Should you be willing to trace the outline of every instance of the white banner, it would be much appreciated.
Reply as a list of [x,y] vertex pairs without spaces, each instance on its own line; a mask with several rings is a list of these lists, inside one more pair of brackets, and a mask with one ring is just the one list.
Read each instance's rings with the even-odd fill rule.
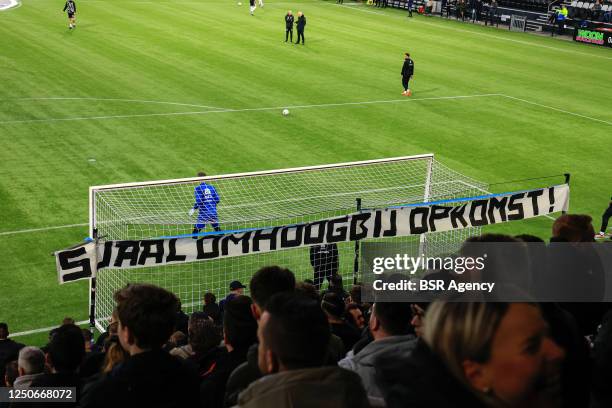
[[99,241],[96,246],[91,243],[55,253],[60,283],[91,277],[98,270],[106,268],[120,269],[137,268],[201,261],[316,245],[360,240],[373,238],[396,237],[462,229],[525,219],[567,210],[569,203],[569,185],[564,184],[540,189],[437,202],[427,205],[422,204],[363,211],[344,216],[301,224],[249,230],[239,233],[211,234],[199,237],[115,241]]

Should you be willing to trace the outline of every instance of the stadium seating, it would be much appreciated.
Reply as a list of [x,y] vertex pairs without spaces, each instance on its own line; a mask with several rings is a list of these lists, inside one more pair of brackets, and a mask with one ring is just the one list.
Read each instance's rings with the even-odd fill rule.
[[600,11],[595,8],[596,1],[578,1],[574,0],[570,3],[566,5],[569,11],[569,17],[573,19],[597,21],[601,22],[606,21],[606,13],[612,13],[612,2],[603,0]]

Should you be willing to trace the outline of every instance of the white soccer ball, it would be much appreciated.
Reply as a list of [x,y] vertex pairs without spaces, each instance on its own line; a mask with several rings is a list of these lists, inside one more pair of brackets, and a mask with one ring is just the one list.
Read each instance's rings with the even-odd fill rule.
[[289,111],[288,109],[284,109],[282,112],[283,116],[285,116],[289,115]]
[[240,2],[238,2],[237,5],[240,6],[243,4]]

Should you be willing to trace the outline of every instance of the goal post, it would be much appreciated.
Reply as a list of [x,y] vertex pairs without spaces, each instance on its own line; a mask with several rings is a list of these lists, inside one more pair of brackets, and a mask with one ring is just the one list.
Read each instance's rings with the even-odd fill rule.
[[[223,175],[108,185],[91,187],[89,191],[90,236],[95,240],[114,241],[191,237],[197,214],[188,214],[194,205],[194,188],[204,182],[213,186],[221,197],[217,207],[220,233],[239,233],[250,230],[302,224],[350,214],[358,211],[480,195],[488,189],[485,184],[454,171],[435,160],[433,154],[422,155]],[[156,266],[134,269],[102,269],[90,281],[90,318],[99,330],[104,330],[113,309],[113,293],[128,283],[144,282],[156,284],[174,292],[181,300],[184,310],[191,311],[200,308],[203,295],[211,291],[218,299],[226,294],[230,282],[237,279],[246,284],[259,268],[269,265],[278,265],[291,269],[299,280],[312,279],[317,262],[309,245],[290,249],[172,265]],[[457,231],[441,232],[393,239],[407,240],[426,247],[428,251],[452,251],[469,236],[479,234],[480,228],[468,228]],[[354,242],[337,242],[333,266],[347,284],[358,280],[359,266],[356,262],[359,249]],[[209,225],[194,238],[217,234]]]

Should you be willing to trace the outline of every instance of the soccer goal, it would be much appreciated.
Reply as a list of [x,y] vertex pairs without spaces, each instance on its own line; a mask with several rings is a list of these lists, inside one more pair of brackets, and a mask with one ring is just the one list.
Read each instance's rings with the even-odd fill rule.
[[[487,185],[452,170],[436,161],[433,154],[224,175],[90,187],[90,236],[97,240],[112,241],[191,237],[197,214],[189,215],[194,203],[194,189],[204,182],[215,187],[220,199],[217,208],[220,233],[238,233],[255,229],[297,225],[350,214],[368,209],[381,209],[409,204],[481,195],[487,191]],[[246,284],[254,272],[265,265],[278,265],[290,268],[298,279],[313,279],[313,262],[309,245],[295,248],[180,264],[128,269],[103,268],[91,281],[90,313],[97,327],[104,329],[114,307],[113,293],[128,283],[147,282],[167,288],[180,298],[185,311],[200,309],[204,293],[211,292],[219,298],[226,295],[230,281],[239,280]],[[413,241],[429,253],[454,251],[467,237],[481,233],[478,227],[454,231],[433,233],[392,239]],[[346,284],[359,280],[359,242],[338,242],[335,267]],[[209,224],[198,236],[215,235]]]

